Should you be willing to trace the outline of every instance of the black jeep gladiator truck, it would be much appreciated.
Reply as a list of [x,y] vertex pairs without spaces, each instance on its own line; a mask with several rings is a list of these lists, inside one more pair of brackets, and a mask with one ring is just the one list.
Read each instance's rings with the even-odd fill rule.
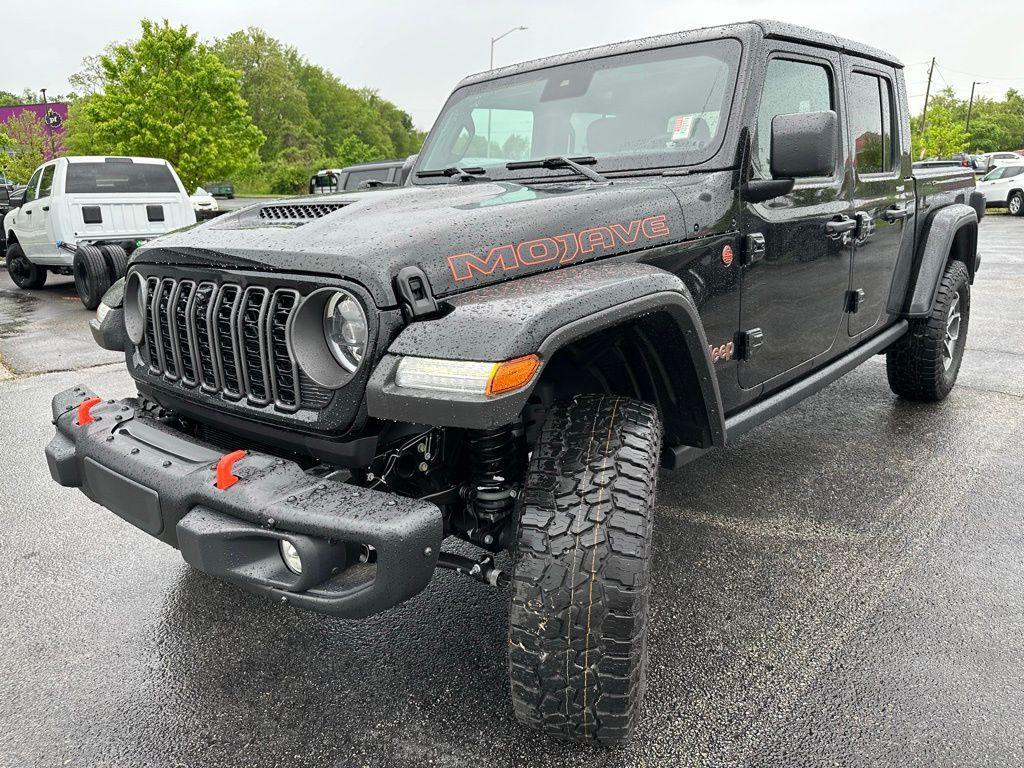
[[726,444],[876,355],[885,354],[889,385],[899,397],[930,402],[945,399],[957,379],[968,328],[979,218],[984,211],[968,168],[912,169],[904,69],[890,54],[826,34],[773,22],[753,22],[673,34],[552,57],[468,77],[453,91],[426,140],[407,184],[399,188],[263,203],[151,241],[134,252],[126,278],[107,294],[92,328],[101,345],[124,351],[139,397],[115,402],[80,385],[52,399],[56,435],[45,451],[52,476],[173,547],[195,568],[289,605],[353,619],[384,610],[423,591],[439,566],[511,591],[508,658],[512,704],[519,720],[554,736],[604,744],[622,743],[633,731],[644,690],[656,476]]

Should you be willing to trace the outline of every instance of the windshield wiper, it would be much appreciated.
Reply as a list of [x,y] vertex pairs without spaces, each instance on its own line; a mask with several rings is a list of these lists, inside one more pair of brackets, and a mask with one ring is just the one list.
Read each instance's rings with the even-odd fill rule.
[[419,178],[440,177],[453,177],[457,176],[462,180],[472,180],[478,176],[485,176],[486,170],[481,167],[472,167],[462,168],[457,166],[453,166],[442,169],[436,169],[417,171],[415,175]]
[[596,165],[597,161],[594,156],[584,156],[572,158],[561,156],[556,156],[538,160],[508,162],[505,167],[510,170],[534,169],[538,168],[551,169],[568,168],[593,181],[601,183],[610,183],[609,179],[590,168],[585,166]]

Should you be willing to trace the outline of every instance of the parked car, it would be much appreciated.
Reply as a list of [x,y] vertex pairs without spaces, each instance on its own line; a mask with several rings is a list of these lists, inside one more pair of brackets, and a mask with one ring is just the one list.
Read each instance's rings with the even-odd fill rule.
[[235,195],[235,189],[233,183],[229,181],[212,181],[204,184],[203,187],[211,195],[215,197],[221,197],[229,199],[234,199]]
[[341,191],[350,191],[375,185],[399,186],[405,181],[401,174],[405,160],[389,160],[377,162],[357,164],[338,169],[322,169],[311,177],[309,185],[309,194],[331,194]]
[[219,212],[219,205],[215,197],[202,187],[198,187],[193,194],[189,198],[198,220],[204,218],[209,218],[213,214]]
[[984,196],[987,207],[1006,207],[1012,215],[1024,215],[1024,158],[1018,158],[1019,165],[1006,165],[995,168],[978,181],[977,190]]
[[141,243],[171,230],[197,222],[189,198],[172,167],[164,160],[151,157],[60,157],[38,167],[29,180],[22,204],[7,213],[2,222],[7,241],[7,270],[18,288],[35,289],[43,287],[49,271],[73,275],[79,296],[86,307],[95,310],[110,284],[124,276],[128,255]]
[[[102,346],[123,352],[140,396],[111,402],[82,384],[53,397],[56,434],[45,451],[52,476],[172,547],[197,569],[291,606],[354,619],[385,610],[423,590],[440,567],[510,590],[508,665],[514,715],[553,736],[609,745],[627,740],[638,719],[646,669],[656,483],[660,468],[674,469],[724,445],[882,353],[891,390],[907,400],[941,402],[955,385],[968,332],[982,198],[963,167],[913,168],[903,66],[887,53],[827,34],[771,21],[721,26],[584,50],[469,76],[451,93],[416,161],[409,184],[385,194],[369,191],[261,203],[149,243],[137,251],[122,291],[112,291],[92,326]],[[447,536],[466,541],[460,554],[441,548]],[[494,555],[510,552],[510,572]]]
[[961,153],[955,153],[951,158],[954,162],[958,163],[961,167],[970,168],[973,170],[979,170],[977,164],[976,156],[963,152]]
[[1020,156],[1013,152],[997,152],[993,153],[987,153],[980,155],[982,159],[978,167],[978,172],[985,173],[996,167],[1011,164],[1016,164],[1020,162]]
[[[21,204],[24,199],[24,194],[25,186],[12,183],[4,178],[4,183],[0,183],[0,222],[2,222],[7,213]],[[0,257],[6,257],[7,243],[6,233],[2,227],[0,227]]]

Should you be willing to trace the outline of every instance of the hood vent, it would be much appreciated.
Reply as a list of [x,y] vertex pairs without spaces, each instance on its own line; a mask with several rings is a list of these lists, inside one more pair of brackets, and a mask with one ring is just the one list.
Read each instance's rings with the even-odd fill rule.
[[326,202],[320,203],[271,204],[265,205],[259,209],[259,218],[264,220],[298,222],[303,222],[320,218],[332,213],[349,204],[344,202]]

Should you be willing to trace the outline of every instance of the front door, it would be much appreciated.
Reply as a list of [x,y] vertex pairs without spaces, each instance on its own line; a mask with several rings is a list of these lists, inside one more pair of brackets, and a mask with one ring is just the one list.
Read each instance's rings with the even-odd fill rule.
[[763,90],[753,122],[752,176],[769,179],[771,122],[775,115],[832,110],[840,117],[836,166],[830,176],[799,180],[789,194],[761,203],[745,204],[742,224],[745,234],[764,237],[764,257],[752,260],[744,270],[741,300],[741,333],[760,335],[761,345],[749,351],[739,366],[739,383],[746,390],[769,381],[769,387],[799,373],[796,368],[830,351],[844,322],[845,298],[849,283],[853,217],[847,168],[847,145],[841,95],[841,73],[839,55],[797,45],[780,44],[767,61]]
[[[843,55],[847,88],[847,107],[850,142],[854,157],[854,210],[858,225],[855,235],[853,263],[851,273],[851,311],[848,322],[848,335],[857,336],[878,324],[886,307],[906,228],[914,203],[910,159],[902,156],[899,139],[905,124],[897,106],[894,70],[890,67]],[[912,246],[912,237],[907,237],[905,246]]]
[[37,254],[41,249],[41,241],[39,236],[37,220],[42,221],[41,204],[38,199],[39,181],[43,170],[41,166],[33,174],[28,183],[25,193],[24,202],[17,211],[15,222],[20,244],[25,254],[30,257]]

